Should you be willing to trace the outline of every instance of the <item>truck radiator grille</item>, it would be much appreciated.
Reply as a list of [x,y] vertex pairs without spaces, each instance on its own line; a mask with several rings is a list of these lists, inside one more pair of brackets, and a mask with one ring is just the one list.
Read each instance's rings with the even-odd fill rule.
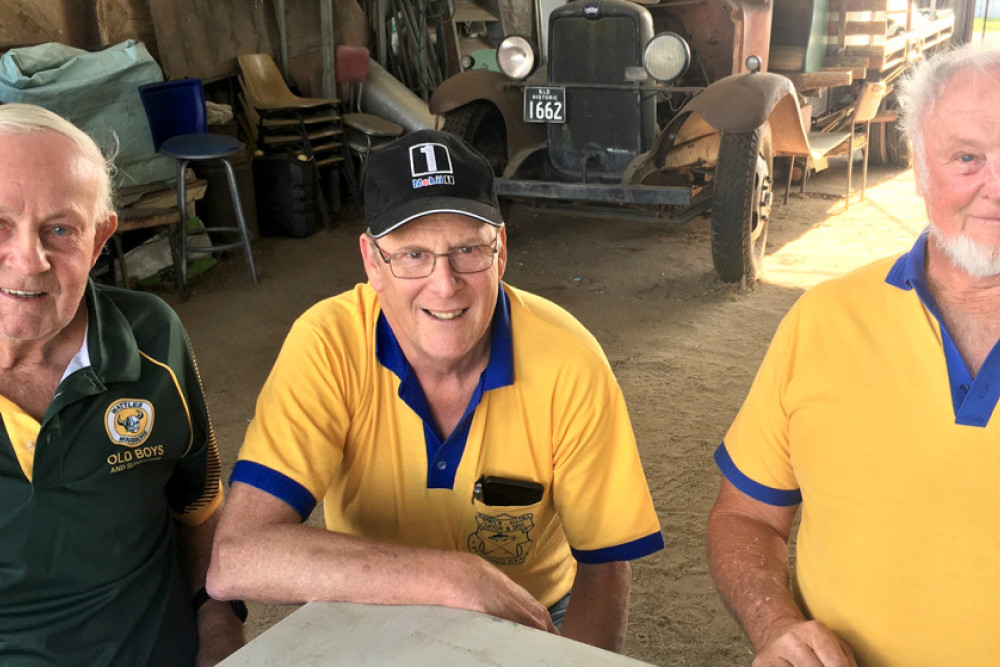
[[[627,166],[642,150],[642,105],[635,90],[568,87],[566,94],[566,124],[549,124],[548,135],[551,161],[558,171],[574,179],[582,178],[585,170],[589,180],[617,180]],[[626,84],[625,73],[627,67],[641,67],[642,41],[637,23],[624,15],[591,20],[580,17],[561,17],[553,23],[550,33],[549,77],[552,84],[571,83]]]

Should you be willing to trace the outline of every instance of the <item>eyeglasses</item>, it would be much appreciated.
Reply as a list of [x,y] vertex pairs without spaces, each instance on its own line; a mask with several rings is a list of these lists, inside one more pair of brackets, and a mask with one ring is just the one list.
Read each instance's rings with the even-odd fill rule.
[[498,252],[499,230],[490,245],[479,245],[463,246],[453,249],[446,253],[434,253],[423,250],[411,250],[387,255],[378,245],[372,236],[371,241],[384,262],[389,265],[391,273],[398,279],[418,279],[428,277],[433,273],[438,257],[446,257],[453,272],[461,274],[471,274],[485,271],[493,265],[495,256]]

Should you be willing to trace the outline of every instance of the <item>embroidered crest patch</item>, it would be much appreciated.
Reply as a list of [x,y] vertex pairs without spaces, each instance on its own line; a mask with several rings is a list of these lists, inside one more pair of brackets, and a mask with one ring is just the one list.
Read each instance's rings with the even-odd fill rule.
[[136,447],[143,444],[151,433],[154,421],[154,406],[147,401],[139,399],[118,399],[107,408],[105,418],[105,425],[108,436],[111,441],[117,444],[128,447]]
[[504,514],[493,516],[478,512],[476,518],[478,530],[467,538],[469,551],[496,565],[517,565],[525,562],[531,551],[533,544],[529,533],[534,527],[533,512],[515,516]]

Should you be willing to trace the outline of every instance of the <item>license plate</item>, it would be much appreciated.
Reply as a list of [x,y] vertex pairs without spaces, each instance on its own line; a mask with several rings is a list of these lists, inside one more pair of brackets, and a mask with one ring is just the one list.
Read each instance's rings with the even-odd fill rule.
[[561,87],[547,87],[527,86],[524,92],[524,105],[523,114],[525,122],[550,123],[566,123],[565,110],[565,89]]

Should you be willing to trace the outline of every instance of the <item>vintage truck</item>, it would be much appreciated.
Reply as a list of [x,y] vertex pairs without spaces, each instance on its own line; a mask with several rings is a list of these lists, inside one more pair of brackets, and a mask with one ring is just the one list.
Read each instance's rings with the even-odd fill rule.
[[[703,0],[582,0],[561,4],[536,0],[535,10],[544,5],[551,10],[536,19],[534,34],[507,34],[496,51],[500,72],[472,68],[446,79],[431,96],[430,111],[445,115],[444,128],[464,137],[488,156],[498,176],[498,193],[504,206],[515,201],[535,211],[559,210],[614,219],[641,217],[681,223],[710,213],[713,263],[719,279],[729,282],[755,281],[761,267],[774,195],[774,159],[801,157],[809,170],[824,166],[820,153],[810,146],[809,132],[843,129],[865,81],[886,81],[885,110],[893,109],[892,82],[915,62],[950,40],[955,20],[949,9],[896,0]],[[887,112],[872,127],[872,159],[877,163],[908,164],[906,145]]]

